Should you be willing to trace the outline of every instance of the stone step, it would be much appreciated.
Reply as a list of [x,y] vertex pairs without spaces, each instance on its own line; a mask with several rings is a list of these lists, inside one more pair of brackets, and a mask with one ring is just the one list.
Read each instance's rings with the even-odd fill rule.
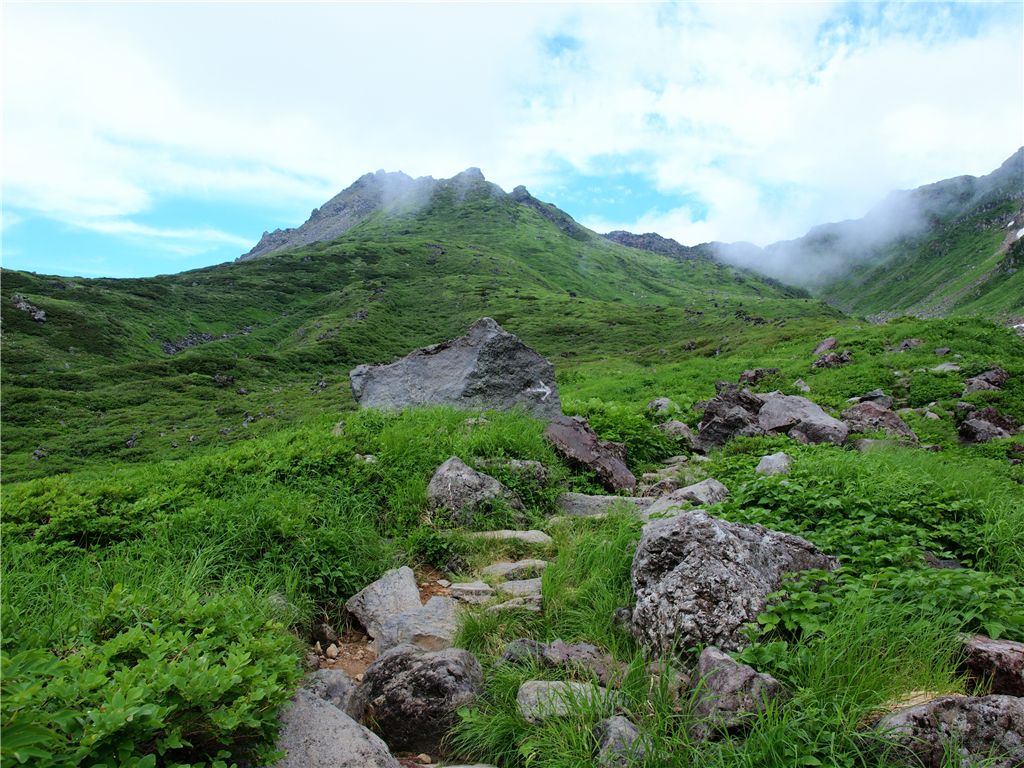
[[620,506],[642,510],[652,503],[654,499],[637,497],[592,495],[571,492],[561,494],[557,500],[557,506],[563,514],[575,517],[592,517],[607,514],[613,507]]
[[482,575],[501,580],[519,579],[532,577],[545,569],[549,562],[539,559],[525,559],[515,562],[499,562],[486,567],[481,571]]
[[509,530],[498,530],[474,532],[469,533],[468,536],[472,538],[512,541],[519,541],[528,544],[539,546],[546,546],[554,543],[552,538],[543,532],[536,530]]

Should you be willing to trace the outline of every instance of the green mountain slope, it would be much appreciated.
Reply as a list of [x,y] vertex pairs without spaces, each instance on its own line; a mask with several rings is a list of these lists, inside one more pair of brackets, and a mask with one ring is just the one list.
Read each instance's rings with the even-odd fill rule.
[[1021,250],[1015,239],[1024,227],[1024,147],[984,177],[960,176],[908,191],[894,192],[860,219],[817,226],[801,238],[772,244],[761,249],[747,243],[710,245],[720,261],[744,266],[807,289],[846,312],[883,318],[906,314],[928,317],[952,315],[980,315],[1010,323],[1024,320],[1024,278],[1020,276]]
[[[582,228],[558,209],[537,202],[522,189],[508,196],[480,177],[438,184],[417,207],[372,211],[338,237],[247,260],[175,275],[133,280],[89,280],[4,271],[2,280],[4,424],[4,478],[9,480],[64,471],[100,460],[135,461],[181,456],[271,431],[315,412],[351,408],[346,372],[357,363],[389,360],[419,346],[460,334],[480,316],[491,315],[563,366],[611,356],[653,360],[671,354],[704,355],[732,346],[738,330],[773,323],[808,324],[838,316],[833,309],[743,271],[700,259],[686,262],[616,245]],[[34,320],[24,302],[47,313],[44,323]]]

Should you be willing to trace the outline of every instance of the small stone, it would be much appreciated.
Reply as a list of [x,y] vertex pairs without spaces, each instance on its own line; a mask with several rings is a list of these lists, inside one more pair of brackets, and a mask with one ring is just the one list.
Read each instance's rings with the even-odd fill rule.
[[585,702],[592,705],[608,700],[607,691],[590,683],[558,681],[526,681],[520,687],[517,694],[517,703],[520,714],[528,722],[535,725],[554,717],[562,717],[576,709],[579,702]]
[[799,378],[794,381],[794,387],[798,390],[804,393],[808,393],[811,392],[811,387],[801,378]]
[[333,643],[327,647],[325,654],[327,658],[332,659],[336,659],[339,654],[339,648]]
[[452,582],[446,579],[439,579],[435,582],[443,588],[448,588],[452,586]]
[[457,583],[451,585],[450,590],[451,597],[466,603],[473,604],[485,603],[495,595],[494,589],[482,581],[473,581],[475,582]]
[[625,717],[616,715],[599,722],[593,729],[593,735],[598,744],[598,752],[596,764],[599,768],[626,768],[644,760],[646,750],[637,727]]
[[782,451],[766,456],[761,459],[755,470],[759,474],[769,475],[788,474],[792,464],[792,458]]

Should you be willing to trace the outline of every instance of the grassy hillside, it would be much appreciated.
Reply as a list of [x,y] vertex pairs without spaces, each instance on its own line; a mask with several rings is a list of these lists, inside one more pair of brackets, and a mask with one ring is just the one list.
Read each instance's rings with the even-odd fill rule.
[[854,268],[850,274],[824,288],[819,295],[842,309],[864,315],[890,317],[904,313],[927,317],[954,315],[974,315],[1019,322],[1024,316],[1024,242],[1013,239],[1024,224],[1019,200],[1004,199],[972,211],[969,215],[950,217],[937,223],[923,236],[906,239],[893,244],[874,264]]
[[[610,356],[637,359],[680,354],[705,355],[734,344],[742,329],[758,330],[756,323],[787,324],[792,329],[837,317],[836,311],[816,301],[792,299],[792,292],[735,269],[702,261],[682,262],[616,245],[586,232],[573,238],[536,210],[482,185],[460,197],[444,190],[415,214],[397,217],[379,213],[336,240],[247,261],[169,276],[134,280],[88,280],[4,271],[2,281],[4,426],[4,480],[38,476],[88,466],[97,461],[133,462],[182,456],[230,444],[304,419],[309,413],[340,412],[352,406],[346,375],[355,364],[390,360],[415,348],[461,334],[480,316],[490,315],[563,366]],[[161,346],[192,334],[212,335],[212,341],[170,355]],[[42,324],[14,305],[18,295],[47,313]]]

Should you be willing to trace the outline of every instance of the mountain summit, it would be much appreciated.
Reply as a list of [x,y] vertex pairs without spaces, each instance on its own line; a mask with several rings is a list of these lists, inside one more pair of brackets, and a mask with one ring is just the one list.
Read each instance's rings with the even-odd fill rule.
[[438,180],[429,176],[413,178],[402,172],[387,172],[383,170],[363,175],[347,188],[313,211],[307,221],[298,227],[265,232],[255,247],[237,260],[244,261],[275,252],[317,242],[330,241],[378,213],[411,214],[423,208],[439,190],[453,190],[459,197],[471,190],[493,195],[506,195],[501,188],[487,181],[479,168],[471,167],[449,179]]

